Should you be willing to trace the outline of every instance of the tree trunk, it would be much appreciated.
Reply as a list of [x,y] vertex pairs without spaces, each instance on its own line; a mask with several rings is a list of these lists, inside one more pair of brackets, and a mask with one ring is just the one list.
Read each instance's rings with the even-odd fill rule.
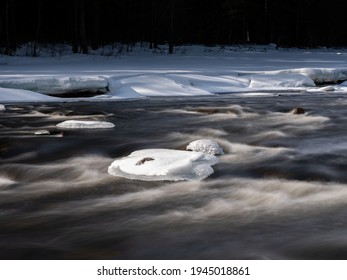
[[300,25],[300,12],[301,14],[300,4],[301,0],[297,0],[296,7],[296,22],[295,39],[295,43],[297,47],[299,44]]
[[154,3],[154,0],[152,0],[151,3],[151,21],[150,40],[150,49],[154,49],[158,48],[157,29],[157,10],[156,3]]
[[171,0],[170,7],[170,32],[169,49],[169,54],[171,54],[173,53],[174,39],[174,0]]
[[73,31],[73,38],[72,47],[73,53],[78,53],[79,51],[79,6],[78,4],[79,0],[75,0],[74,2],[73,25],[74,30]]
[[41,15],[42,6],[42,2],[43,1],[39,0],[38,5],[37,23],[36,33],[35,34],[35,40],[32,53],[32,56],[36,57],[37,56],[38,56],[37,52],[37,48],[39,39],[39,35],[42,22]]
[[6,1],[5,12],[5,54],[8,55],[12,55],[16,50],[15,28],[14,7],[14,0],[8,0]]
[[100,11],[99,6],[99,1],[93,1],[93,4],[94,12],[96,16],[93,17],[93,25],[92,34],[91,46],[93,50],[96,50],[99,46],[98,42],[99,40],[98,31],[99,33],[99,20],[98,16]]
[[86,37],[86,33],[85,16],[85,5],[84,0],[81,0],[79,1],[80,5],[80,39],[81,47],[83,54],[88,54],[88,46]]
[[74,3],[75,3],[74,20],[74,27],[73,48],[73,52],[77,54],[80,50],[84,54],[88,54],[88,46],[86,37],[86,33],[85,12],[85,4],[84,0],[75,0]]

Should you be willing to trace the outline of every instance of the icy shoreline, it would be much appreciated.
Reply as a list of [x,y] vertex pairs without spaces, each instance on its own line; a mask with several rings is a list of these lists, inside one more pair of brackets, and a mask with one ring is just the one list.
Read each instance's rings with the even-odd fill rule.
[[[212,48],[208,52],[197,46],[187,46],[184,51],[171,56],[145,52],[141,49],[126,56],[118,57],[106,57],[98,55],[67,55],[60,58],[54,57],[0,57],[5,62],[0,64],[0,103],[10,102],[61,101],[67,102],[73,100],[68,95],[85,92],[103,94],[81,99],[90,101],[105,100],[112,100],[158,96],[195,96],[219,94],[270,92],[334,92],[343,93],[347,92],[347,66],[346,62],[347,50],[309,50],[287,49],[277,50],[270,46],[261,51],[257,49],[250,51],[237,51],[225,50],[218,52]],[[49,95],[59,96],[58,98],[47,96]]]

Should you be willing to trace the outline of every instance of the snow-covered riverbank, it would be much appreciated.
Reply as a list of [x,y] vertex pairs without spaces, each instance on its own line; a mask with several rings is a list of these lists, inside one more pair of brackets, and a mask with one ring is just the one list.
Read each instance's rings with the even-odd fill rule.
[[[68,54],[58,57],[10,57],[4,56],[0,57],[0,102],[67,101],[66,97],[70,94],[83,93],[98,93],[98,96],[83,98],[90,100],[107,100],[153,96],[194,96],[227,93],[277,94],[279,92],[332,92],[343,93],[347,92],[347,55],[347,50],[323,49],[308,50],[290,49],[276,49],[272,46],[260,46],[252,48],[236,49],[231,47],[219,48],[221,47],[209,48],[201,46],[181,47],[172,55],[153,53],[137,47],[133,52],[122,55],[111,56]],[[48,93],[59,97],[57,98],[46,97]]]

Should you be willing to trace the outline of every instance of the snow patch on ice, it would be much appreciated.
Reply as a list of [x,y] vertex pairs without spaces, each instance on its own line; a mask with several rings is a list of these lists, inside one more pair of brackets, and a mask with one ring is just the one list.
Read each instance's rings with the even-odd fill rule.
[[216,164],[219,162],[218,158],[212,155],[196,152],[183,151],[167,149],[147,149],[143,150],[139,150],[132,153],[128,156],[114,161],[108,168],[108,173],[113,176],[124,177],[129,179],[149,181],[162,181],[167,180],[171,181],[190,180],[201,180],[209,176],[214,172],[211,166]]
[[68,120],[55,125],[59,128],[74,129],[92,129],[109,128],[113,128],[115,125],[113,123],[101,121],[94,121],[74,120]]
[[197,152],[201,152],[206,154],[217,155],[223,155],[224,153],[222,147],[220,147],[218,143],[214,141],[207,139],[201,139],[192,142],[187,145],[186,150],[188,150]]

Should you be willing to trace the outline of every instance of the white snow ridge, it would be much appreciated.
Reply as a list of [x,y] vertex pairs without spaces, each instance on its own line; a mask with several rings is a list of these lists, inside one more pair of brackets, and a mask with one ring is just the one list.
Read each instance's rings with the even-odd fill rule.
[[162,181],[167,180],[171,181],[190,180],[200,180],[204,179],[213,173],[214,171],[211,167],[219,162],[218,158],[212,155],[199,152],[182,151],[167,149],[145,149],[133,152],[129,156],[116,160],[109,166],[108,171],[110,175],[136,180],[151,181]]
[[109,128],[113,128],[115,125],[113,123],[101,121],[93,121],[73,120],[68,120],[55,125],[59,128],[72,129],[92,129]]
[[216,155],[223,155],[224,153],[222,147],[218,146],[220,145],[214,141],[207,139],[199,139],[201,140],[197,140],[190,143],[188,145],[185,150],[200,152],[207,154]]

